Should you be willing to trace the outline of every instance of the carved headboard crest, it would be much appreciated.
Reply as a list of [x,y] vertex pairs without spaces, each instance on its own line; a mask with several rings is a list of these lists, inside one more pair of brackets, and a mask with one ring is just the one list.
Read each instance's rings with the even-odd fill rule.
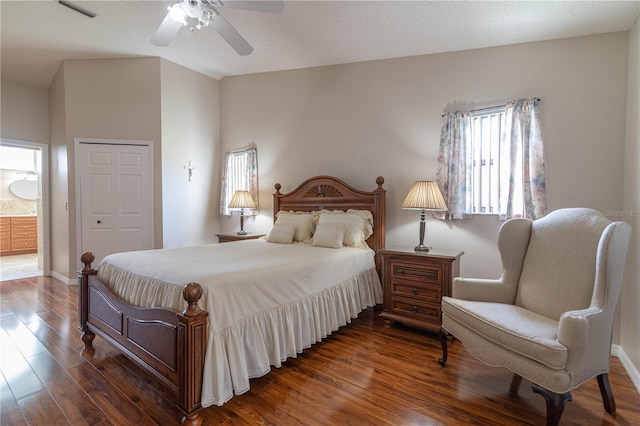
[[340,197],[344,195],[333,186],[325,184],[317,185],[309,189],[303,196],[306,197]]

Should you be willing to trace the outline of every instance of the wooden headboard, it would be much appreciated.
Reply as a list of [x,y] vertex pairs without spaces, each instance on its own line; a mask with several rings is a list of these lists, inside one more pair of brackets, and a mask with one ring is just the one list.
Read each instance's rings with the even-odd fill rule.
[[340,179],[330,176],[316,176],[306,180],[291,192],[284,194],[280,193],[281,183],[275,183],[274,204],[274,222],[279,211],[313,211],[326,209],[331,210],[343,210],[354,209],[371,211],[374,219],[373,233],[367,240],[367,244],[376,252],[376,265],[380,272],[378,251],[385,246],[385,237],[386,191],[382,186],[384,182],[384,177],[377,177],[376,181],[377,187],[374,191],[367,192],[353,188]]

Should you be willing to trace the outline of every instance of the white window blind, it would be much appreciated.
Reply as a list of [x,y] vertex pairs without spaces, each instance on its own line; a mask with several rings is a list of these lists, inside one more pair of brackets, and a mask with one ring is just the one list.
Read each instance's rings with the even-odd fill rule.
[[488,110],[478,111],[471,114],[471,134],[472,170],[473,214],[497,214],[499,210],[500,166],[500,156],[501,142],[504,138],[505,120],[505,107]]

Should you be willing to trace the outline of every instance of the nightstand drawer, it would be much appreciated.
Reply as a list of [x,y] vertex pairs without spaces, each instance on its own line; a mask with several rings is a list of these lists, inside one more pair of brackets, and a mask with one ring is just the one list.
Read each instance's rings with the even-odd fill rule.
[[431,322],[440,324],[441,320],[441,312],[440,305],[436,304],[420,303],[412,300],[401,298],[394,298],[392,302],[391,311],[392,313],[409,318],[413,318],[417,320]]
[[396,261],[391,263],[391,279],[414,280],[417,282],[430,283],[436,285],[441,285],[442,281],[442,267],[439,265],[434,265],[414,263]]
[[402,297],[408,297],[417,300],[429,301],[439,303],[442,297],[442,289],[441,285],[433,286],[416,284],[408,282],[405,280],[400,281],[392,279],[391,282],[391,291],[393,296]]

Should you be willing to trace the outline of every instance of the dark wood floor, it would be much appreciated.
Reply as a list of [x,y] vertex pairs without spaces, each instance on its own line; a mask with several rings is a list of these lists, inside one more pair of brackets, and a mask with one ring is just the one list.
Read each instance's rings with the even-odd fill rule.
[[[348,326],[261,378],[252,380],[250,391],[233,399],[222,407],[210,407],[203,411],[204,424],[257,425],[544,425],[545,406],[543,399],[531,391],[530,383],[523,381],[518,397],[508,397],[511,374],[504,369],[487,367],[473,359],[458,342],[452,343],[447,368],[437,366],[440,349],[437,339],[428,334],[399,326],[386,327],[374,311],[368,310]],[[155,380],[96,337],[94,354],[83,353],[76,322],[76,286],[69,287],[51,278],[35,278],[1,282],[0,369],[1,373],[1,425],[126,425],[177,424],[180,417],[171,395]],[[610,378],[618,409],[613,417],[604,411],[595,378],[573,392],[573,401],[567,404],[561,425],[640,425],[640,397],[617,358],[612,358]]]

